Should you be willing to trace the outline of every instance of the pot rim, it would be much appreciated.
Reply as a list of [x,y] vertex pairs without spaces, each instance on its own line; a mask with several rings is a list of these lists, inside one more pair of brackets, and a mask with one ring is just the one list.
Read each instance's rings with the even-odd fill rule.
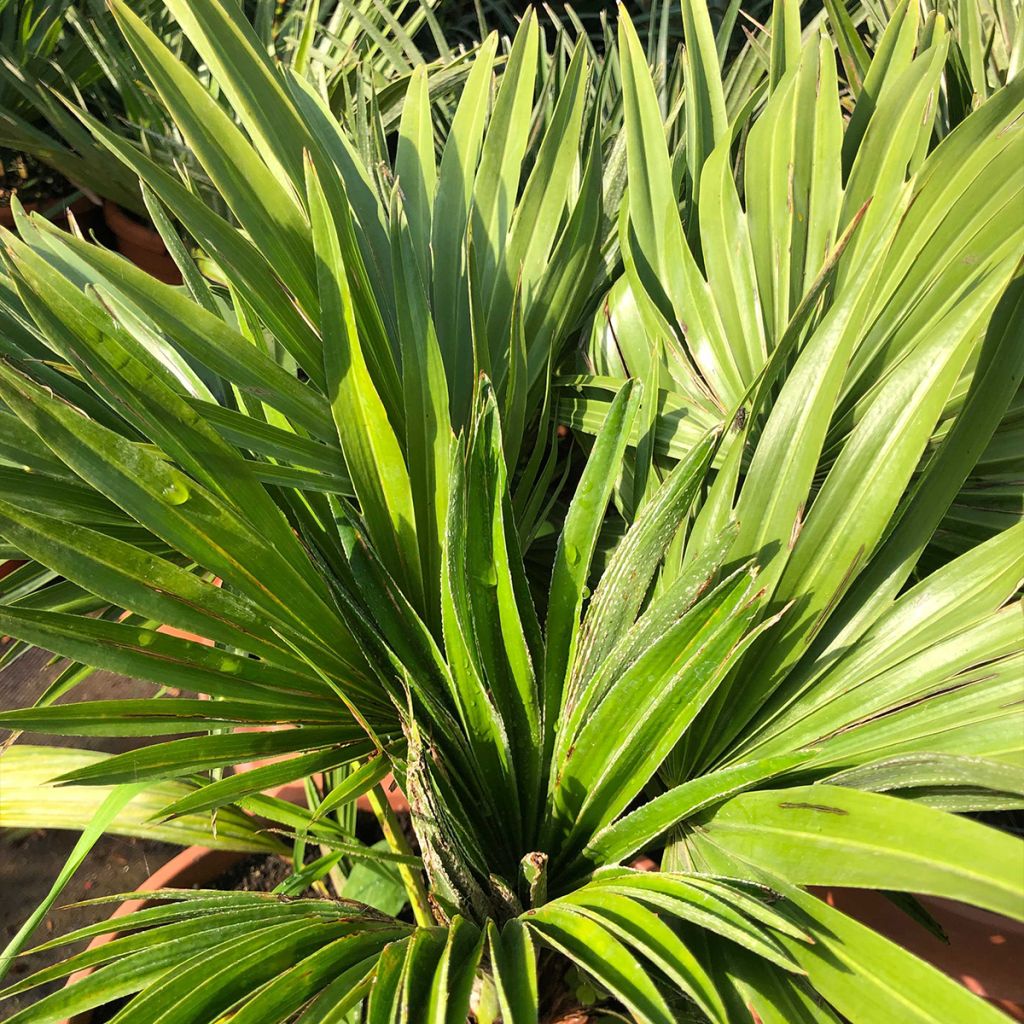
[[[168,888],[188,888],[208,883],[252,853],[244,851],[222,850],[192,845],[184,849],[160,866],[137,887],[137,892],[150,892]],[[269,789],[269,795],[295,803],[304,798],[303,784],[293,782]],[[142,909],[151,901],[142,896],[119,904],[107,920],[111,921]],[[114,929],[92,938],[85,949],[89,950],[102,946],[117,937],[118,932]],[[91,1024],[94,1011],[88,1010],[64,1020],[59,1024]],[[94,968],[86,968],[69,975],[63,987],[71,985],[93,973]]]
[[[137,891],[144,892],[170,888],[188,888],[209,882],[250,854],[240,851],[215,850],[191,845],[163,864],[139,886]],[[146,907],[150,900],[141,897],[120,903],[107,920],[112,921]],[[88,944],[85,950],[91,950],[102,946],[116,938],[119,934],[115,929],[94,937]],[[91,1024],[94,1010],[87,1010],[59,1023],[62,1024]],[[66,979],[64,987],[72,985],[93,973],[94,968],[85,968],[72,974]]]

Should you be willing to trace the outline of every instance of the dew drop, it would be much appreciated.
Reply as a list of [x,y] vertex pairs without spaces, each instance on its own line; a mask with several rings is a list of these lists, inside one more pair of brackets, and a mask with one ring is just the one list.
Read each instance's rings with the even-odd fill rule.
[[570,565],[575,565],[579,564],[581,557],[581,552],[577,546],[570,544],[565,547],[565,555]]
[[241,663],[239,659],[231,657],[226,657],[221,660],[219,665],[220,671],[235,674],[241,670]]
[[155,634],[150,631],[141,631],[138,636],[138,641],[139,645],[145,647],[150,645],[154,642]]
[[189,491],[183,484],[174,480],[164,486],[160,492],[162,500],[171,505],[179,505],[185,502],[189,496]]

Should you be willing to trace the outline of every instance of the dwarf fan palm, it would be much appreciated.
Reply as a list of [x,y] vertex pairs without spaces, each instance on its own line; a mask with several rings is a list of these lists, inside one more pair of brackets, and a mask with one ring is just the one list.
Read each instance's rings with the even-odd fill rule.
[[[700,90],[715,55],[704,5],[688,4],[685,172],[693,202],[680,220],[656,91],[628,20],[618,29],[630,177],[619,230],[630,282],[651,338],[702,336],[681,376],[694,409],[677,429],[673,466],[654,463],[665,425],[659,365],[614,389],[564,515],[548,521],[556,463],[547,381],[606,285],[601,126],[582,48],[532,141],[539,40],[535,18],[523,21],[491,104],[494,39],[477,52],[448,131],[436,139],[426,71],[412,75],[392,167],[371,167],[313,89],[269,60],[228,3],[167,1],[237,115],[237,126],[122,3],[114,5],[126,37],[240,229],[100,124],[90,126],[139,175],[207,253],[212,285],[180,251],[186,286],[176,290],[33,217],[4,235],[4,482],[0,531],[10,546],[64,579],[0,606],[2,631],[67,657],[213,697],[51,704],[3,714],[4,725],[75,735],[190,735],[65,770],[61,781],[110,793],[93,824],[138,829],[143,807],[196,827],[202,813],[227,815],[238,845],[255,844],[250,810],[329,852],[295,876],[297,893],[347,858],[374,857],[345,830],[344,807],[393,770],[409,795],[416,851],[396,837],[377,857],[400,870],[415,922],[349,901],[187,891],[118,924],[121,938],[8,988],[16,993],[92,964],[95,974],[15,1015],[14,1022],[49,1021],[127,995],[120,1022],[528,1021],[553,1020],[586,1002],[638,1021],[771,1021],[999,1020],[999,1014],[939,972],[804,891],[817,883],[939,894],[1022,918],[1018,841],[946,810],[1019,806],[1019,603],[1021,526],[994,536],[903,591],[919,554],[1005,403],[1024,285],[1004,259],[1016,236],[995,224],[979,260],[940,259],[934,308],[910,302],[931,280],[901,283],[937,225],[960,223],[944,203],[1014,144],[1015,92],[997,93],[929,155],[920,136],[936,55],[906,69],[905,112],[879,99],[841,197],[833,189],[843,158],[827,37],[779,50],[771,100],[746,145],[775,146],[774,118],[830,142],[812,222],[787,216],[771,164],[762,187],[773,217],[739,234],[805,254],[768,273],[761,314],[761,265],[713,255],[744,224],[720,130],[723,106]],[[955,383],[969,364],[974,367],[962,410],[914,490],[900,503]],[[694,254],[717,274],[748,273],[730,292],[752,332],[726,332]],[[901,311],[916,344],[858,343],[882,303]],[[308,812],[261,795],[270,784],[323,774]],[[543,523],[559,537],[549,567],[526,566],[523,551]],[[615,548],[601,549],[614,492],[629,524]],[[204,774],[270,754],[284,758],[242,775]],[[156,631],[161,623],[210,639],[211,647]],[[662,858],[658,873],[628,867],[642,851]],[[717,194],[719,237],[700,220]],[[228,731],[273,722],[275,732]],[[793,109],[813,100],[810,123]],[[131,617],[86,614],[110,606]]]

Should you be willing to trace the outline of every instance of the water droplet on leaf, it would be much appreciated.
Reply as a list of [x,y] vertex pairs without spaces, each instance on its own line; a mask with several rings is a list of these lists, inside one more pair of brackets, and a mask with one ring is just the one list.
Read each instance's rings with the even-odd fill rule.
[[161,496],[162,500],[171,505],[178,505],[183,503],[189,498],[189,492],[185,485],[175,480],[166,484],[161,490]]

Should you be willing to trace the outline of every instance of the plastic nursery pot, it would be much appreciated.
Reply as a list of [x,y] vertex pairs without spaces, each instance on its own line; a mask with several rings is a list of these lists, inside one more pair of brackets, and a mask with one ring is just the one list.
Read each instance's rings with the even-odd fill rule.
[[156,230],[134,219],[117,204],[105,199],[103,206],[104,221],[114,236],[118,251],[137,266],[165,283],[180,284],[182,280],[178,267],[168,253],[161,237]]
[[950,941],[945,943],[911,918],[878,892],[856,889],[823,889],[815,891],[826,902],[872,928],[963,984],[971,991],[992,1003],[1014,1020],[1024,1021],[1024,925],[990,912],[952,901],[924,896],[917,897],[923,907],[939,923]]

